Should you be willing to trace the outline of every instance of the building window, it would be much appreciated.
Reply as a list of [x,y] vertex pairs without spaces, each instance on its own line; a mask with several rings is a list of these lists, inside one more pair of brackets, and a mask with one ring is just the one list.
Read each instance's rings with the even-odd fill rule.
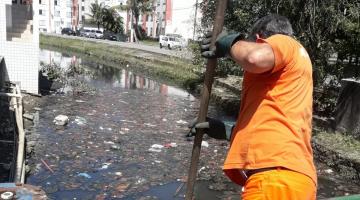
[[60,17],[60,11],[56,11],[55,15],[56,17]]
[[55,6],[57,6],[57,0],[55,0],[54,3]]
[[83,5],[81,8],[82,11],[85,11],[85,7]]
[[71,16],[71,12],[67,12],[67,15],[66,16],[70,18]]
[[39,4],[42,4],[42,0],[39,0]]
[[42,15],[43,13],[41,9],[39,9],[39,15]]

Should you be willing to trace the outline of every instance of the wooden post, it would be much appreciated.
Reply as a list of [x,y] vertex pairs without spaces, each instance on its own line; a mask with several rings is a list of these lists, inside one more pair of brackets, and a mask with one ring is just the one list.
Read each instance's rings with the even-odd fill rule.
[[[208,59],[206,69],[204,82],[203,86],[199,112],[198,117],[198,122],[205,122],[207,114],[210,95],[215,73],[215,69],[217,65],[217,59]],[[186,200],[192,200],[194,188],[195,183],[197,174],[197,169],[199,158],[202,140],[204,133],[202,129],[198,129],[195,138],[192,151],[192,155],[190,167],[188,175],[186,195]],[[224,16],[227,5],[227,0],[218,0],[217,4],[216,17],[214,21],[213,29],[213,33],[211,42],[211,46],[214,46],[216,41],[217,36],[221,33],[223,27],[224,21]]]

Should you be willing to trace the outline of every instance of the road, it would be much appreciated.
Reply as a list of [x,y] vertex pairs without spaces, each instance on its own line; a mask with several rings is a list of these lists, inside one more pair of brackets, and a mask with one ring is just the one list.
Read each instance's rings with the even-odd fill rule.
[[112,45],[114,45],[126,48],[136,49],[140,50],[159,54],[181,58],[191,60],[192,58],[192,53],[191,51],[187,49],[179,50],[171,50],[163,48],[161,49],[157,46],[153,46],[144,44],[136,43],[125,42],[113,41],[98,39],[81,37],[77,36],[72,36],[56,34],[42,33],[43,35],[54,36],[64,38],[73,39],[77,39],[81,40],[94,42],[107,44]]

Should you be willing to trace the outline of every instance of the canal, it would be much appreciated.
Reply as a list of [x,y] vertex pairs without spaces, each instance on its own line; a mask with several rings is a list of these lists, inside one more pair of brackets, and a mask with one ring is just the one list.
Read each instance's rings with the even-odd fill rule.
[[[197,116],[199,105],[199,99],[186,91],[158,80],[140,76],[131,72],[131,66],[124,66],[112,67],[88,62],[80,57],[71,54],[42,50],[40,58],[42,65],[53,63],[69,77],[56,87],[56,91],[43,97],[43,104],[39,113],[39,121],[35,126],[36,132],[40,135],[39,141],[36,145],[35,152],[29,159],[29,163],[32,167],[31,173],[27,178],[27,183],[40,186],[44,189],[51,199],[123,199],[127,200],[140,199],[158,199],[162,200],[183,199],[185,189],[184,184],[188,171],[193,141],[185,136],[189,131],[187,123]],[[197,185],[195,192],[196,199],[204,200],[227,199],[239,199],[240,188],[231,183],[223,174],[221,169],[228,146],[227,141],[218,141],[205,136],[201,154]],[[324,172],[329,169],[319,162],[319,198],[353,194],[360,191],[358,184],[350,184],[338,176]],[[226,115],[213,104],[209,109],[209,115],[224,120],[230,128],[235,118]],[[54,126],[53,119],[59,115],[65,115],[69,117],[69,123],[65,126]]]

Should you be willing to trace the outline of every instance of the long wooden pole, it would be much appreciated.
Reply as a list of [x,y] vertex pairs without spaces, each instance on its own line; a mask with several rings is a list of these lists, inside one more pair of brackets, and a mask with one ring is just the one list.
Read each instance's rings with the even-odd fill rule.
[[[215,73],[215,69],[217,65],[217,59],[208,59],[206,69],[204,82],[203,86],[199,112],[198,117],[198,122],[205,122],[208,110],[208,105]],[[202,140],[204,133],[202,129],[198,129],[195,137],[192,151],[192,155],[190,167],[188,175],[186,194],[186,200],[192,200],[194,188],[195,183],[197,174],[197,168],[199,159]],[[217,36],[220,34],[223,28],[225,11],[227,6],[227,0],[218,0],[217,4],[216,17],[214,21],[213,29],[213,33],[211,42],[211,46],[214,46],[216,41]]]

